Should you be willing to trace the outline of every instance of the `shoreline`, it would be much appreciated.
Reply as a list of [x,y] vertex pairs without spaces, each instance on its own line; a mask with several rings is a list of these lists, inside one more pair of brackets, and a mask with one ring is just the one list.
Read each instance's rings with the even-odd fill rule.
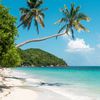
[[[6,69],[2,71],[2,73],[5,78],[5,80],[2,80],[4,84],[1,85],[5,87],[10,87],[6,89],[1,89],[3,90],[1,94],[0,92],[0,100],[19,100],[17,99],[22,100],[40,100],[40,98],[41,96],[41,100],[43,98],[45,98],[45,93],[46,95],[46,100],[52,100],[52,98],[57,98],[57,100],[67,100],[66,98],[59,94],[52,90],[51,90],[47,87],[42,86],[45,82],[41,80],[37,79],[29,78],[24,78],[20,76],[20,72],[9,70],[11,69]],[[34,83],[33,85],[28,83],[32,83],[30,82]],[[1,84],[1,80],[0,82]]]
[[88,88],[83,87],[83,88],[74,84],[74,85],[67,84],[65,85],[66,84],[52,83],[52,82],[50,83],[43,80],[37,79],[39,78],[30,77],[30,74],[28,77],[28,74],[23,72],[21,72],[14,70],[10,69],[6,69],[2,70],[0,68],[0,100],[43,100],[41,99],[46,100],[99,100],[100,98],[98,95],[92,94],[91,95],[92,91],[93,90],[89,91],[88,92]]
[[[45,82],[41,80],[32,78],[22,78],[24,77],[20,76],[20,72],[14,71],[13,71],[10,69],[4,69],[2,72],[2,76],[6,77],[5,78],[5,79],[1,81],[0,79],[0,83],[4,88],[2,88],[2,92],[0,94],[0,100],[40,100],[40,96],[41,98],[41,99],[46,97],[46,100],[52,100],[52,98],[57,98],[57,100],[67,100],[66,98],[52,90],[49,89],[47,85],[47,87],[43,86],[42,86]],[[33,83],[34,84],[29,84],[29,83]],[[2,85],[1,83],[2,81],[3,83]],[[4,89],[5,87],[7,89]],[[1,75],[0,77],[1,79]]]
[[[3,80],[4,85],[3,83],[2,86],[6,87],[10,87],[6,89],[1,89],[3,90],[1,94],[0,92],[0,100],[19,100],[17,99],[22,100],[40,100],[44,98],[46,98],[46,100],[50,100],[54,99],[61,100],[71,100],[66,97],[52,90],[54,87],[51,89],[50,90],[47,84],[47,86],[43,85],[48,83],[46,83],[42,80],[30,78],[24,78],[20,76],[20,72],[9,70],[11,69],[6,69],[2,71],[3,75],[5,78],[5,80]],[[33,83],[34,84],[29,84],[29,83]],[[1,84],[1,80],[0,82]]]

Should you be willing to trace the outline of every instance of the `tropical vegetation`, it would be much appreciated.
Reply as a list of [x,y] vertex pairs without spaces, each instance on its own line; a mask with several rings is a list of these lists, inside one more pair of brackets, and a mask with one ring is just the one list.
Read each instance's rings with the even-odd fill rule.
[[35,26],[38,33],[39,33],[38,23],[39,24],[43,27],[45,26],[43,20],[45,16],[43,12],[45,10],[47,10],[47,8],[40,8],[43,3],[43,1],[41,0],[28,0],[27,3],[28,7],[26,8],[20,8],[21,13],[22,15],[20,19],[21,23],[18,27],[23,26],[25,28],[26,28],[30,29],[32,21],[33,19],[34,21],[34,26]]
[[82,31],[88,31],[86,32],[90,31],[82,25],[81,22],[81,21],[86,20],[84,21],[88,21],[91,19],[89,17],[84,14],[79,12],[80,10],[80,6],[75,7],[74,3],[71,4],[71,8],[70,11],[66,5],[64,5],[64,8],[60,10],[63,14],[64,16],[55,23],[56,24],[62,24],[63,22],[63,25],[61,29],[60,29],[58,33],[62,33],[60,32],[64,31],[64,33],[69,34],[70,33],[73,39],[75,38],[74,35],[74,29],[75,29],[80,32],[80,31],[84,30]]
[[16,37],[18,34],[18,33],[17,29],[15,25],[16,21],[16,18],[9,14],[9,13],[8,9],[7,9],[1,5],[0,6],[0,67],[11,67],[20,65],[21,60],[20,57],[19,53],[18,52],[16,47],[15,46],[15,41]]
[[41,67],[50,66],[53,67],[53,66],[57,67],[55,66],[60,67],[66,67],[67,66],[66,62],[62,59],[59,58],[54,55],[40,49],[34,49],[33,48],[24,50],[19,49],[19,52],[21,56],[22,62],[20,66],[34,66],[32,67],[36,66]]

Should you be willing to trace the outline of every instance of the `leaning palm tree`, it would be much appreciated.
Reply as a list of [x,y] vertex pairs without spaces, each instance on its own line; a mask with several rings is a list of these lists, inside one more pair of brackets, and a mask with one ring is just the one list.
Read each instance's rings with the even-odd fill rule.
[[89,30],[82,25],[81,22],[81,21],[86,20],[84,21],[88,21],[91,19],[89,17],[84,14],[79,12],[80,10],[80,6],[79,6],[75,8],[75,7],[74,3],[71,4],[71,8],[69,11],[68,8],[65,4],[64,7],[65,8],[60,10],[63,14],[63,18],[59,19],[55,24],[56,24],[60,23],[59,24],[63,23],[63,25],[59,31],[57,32],[60,33],[63,31],[65,32],[65,34],[69,35],[69,32],[74,40],[74,29],[75,29],[80,32],[81,31],[83,30],[84,31],[88,32]]
[[63,23],[63,27],[58,31],[58,33],[47,37],[39,38],[41,39],[36,39],[28,40],[17,45],[15,46],[18,47],[19,47],[28,43],[33,42],[37,42],[49,39],[55,37],[61,36],[67,34],[68,36],[69,32],[74,40],[74,29],[76,29],[78,31],[83,31],[81,30],[86,31],[88,31],[88,29],[84,27],[81,23],[81,21],[86,20],[84,21],[88,21],[91,19],[89,17],[84,14],[79,12],[80,11],[80,7],[79,6],[77,7],[74,6],[74,4],[71,4],[71,8],[69,10],[68,8],[65,4],[63,9],[61,9],[61,11],[63,14],[63,18],[60,19],[54,24]]
[[23,26],[25,28],[26,28],[30,29],[32,21],[34,21],[34,24],[36,28],[38,33],[39,33],[38,23],[39,24],[43,27],[44,27],[44,21],[43,23],[44,15],[43,11],[46,10],[47,10],[47,8],[41,9],[40,7],[43,3],[43,1],[41,0],[28,0],[27,3],[28,7],[26,8],[20,8],[21,13],[22,15],[20,19],[21,23],[18,27]]

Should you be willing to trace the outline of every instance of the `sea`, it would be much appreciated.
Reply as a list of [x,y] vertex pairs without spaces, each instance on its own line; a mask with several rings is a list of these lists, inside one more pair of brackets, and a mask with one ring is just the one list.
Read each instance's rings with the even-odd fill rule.
[[[73,67],[69,67],[63,68],[64,67],[56,68],[58,67],[49,68],[51,67],[46,67],[40,68],[42,67],[37,67],[31,68],[33,67],[27,67],[13,68],[12,70],[16,71],[16,73],[15,73],[17,77],[27,78],[27,82],[29,86],[30,89],[37,90],[39,94],[39,98],[36,99],[39,100],[73,100],[100,100],[100,66],[74,66]],[[31,80],[33,79],[40,80],[35,82]]]

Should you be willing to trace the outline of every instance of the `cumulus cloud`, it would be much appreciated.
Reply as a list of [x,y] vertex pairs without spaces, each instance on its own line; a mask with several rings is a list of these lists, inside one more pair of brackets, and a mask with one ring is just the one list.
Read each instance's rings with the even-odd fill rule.
[[95,49],[93,47],[92,49],[88,43],[87,45],[83,39],[81,39],[77,38],[76,40],[69,40],[67,46],[67,50],[65,51],[70,52],[85,52],[90,51]]

